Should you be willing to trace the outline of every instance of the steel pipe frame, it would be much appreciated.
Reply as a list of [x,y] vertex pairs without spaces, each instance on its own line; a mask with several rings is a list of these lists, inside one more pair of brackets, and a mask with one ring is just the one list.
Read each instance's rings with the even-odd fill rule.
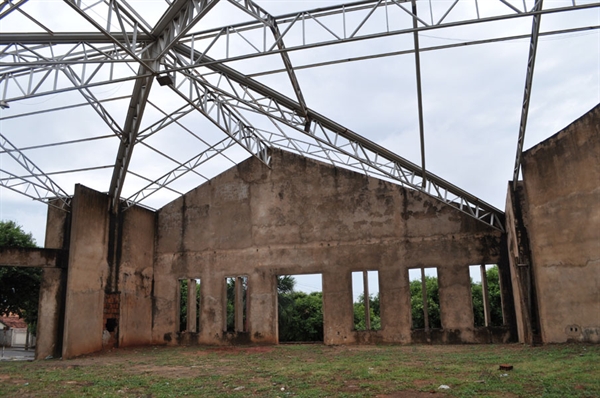
[[[533,17],[531,38],[530,42],[526,77],[519,129],[517,144],[517,149],[515,159],[515,163],[513,171],[513,190],[516,190],[520,171],[522,154],[523,150],[530,100],[533,81],[535,63],[537,51],[537,47],[540,33],[541,14],[537,14]],[[537,0],[533,9],[541,10],[543,5],[543,0]]]
[[125,201],[124,209],[126,209],[138,204],[142,201],[155,193],[162,188],[172,189],[167,186],[172,183],[189,172],[193,172],[197,168],[216,156],[221,154],[238,142],[231,137],[227,137],[186,161],[154,181],[150,180],[148,185],[130,196]]
[[[47,175],[41,169],[7,139],[4,135],[0,133],[0,147],[20,165],[29,172],[30,176],[38,182],[31,181],[26,178],[17,176],[4,170],[1,171],[11,175],[11,180],[3,181],[0,183],[6,187],[20,193],[39,201],[44,201],[53,198],[59,198],[66,205],[68,196],[66,192]],[[14,179],[21,181],[21,184],[12,185],[8,184]],[[29,189],[33,189],[37,195],[32,195],[27,193]],[[21,187],[21,190],[15,189],[16,186]]]
[[[368,174],[372,169],[396,182],[420,191],[445,203],[450,204],[469,215],[487,223],[497,229],[504,230],[503,212],[437,176],[428,172],[424,176],[420,167],[371,141],[325,117],[309,109],[306,117],[302,116],[302,107],[297,102],[222,64],[212,64],[208,67],[221,74],[227,81],[239,84],[252,101],[243,100],[238,94],[224,91],[222,87],[213,86],[212,89],[229,96],[234,102],[238,101],[255,110],[306,134],[361,164],[363,172]],[[266,108],[258,104],[262,102],[276,104],[276,108]],[[188,49],[183,49],[179,62],[188,59],[187,55]],[[339,142],[346,139],[345,146],[351,147],[351,152],[341,148]],[[312,125],[310,131],[305,130],[308,124]],[[422,183],[423,178],[429,181],[427,185]],[[379,157],[384,159],[384,163],[378,162]],[[182,45],[174,47],[177,52]],[[207,88],[209,82],[202,84]],[[277,110],[276,115],[271,109]],[[250,90],[257,94],[253,96]],[[287,108],[287,112],[280,110]],[[349,166],[350,162],[343,165]]]
[[[579,9],[591,7],[597,7],[598,3],[580,6],[575,6],[575,2],[573,7],[567,7],[562,9],[546,10],[540,11],[535,13],[529,12],[530,13],[523,12],[517,16],[525,16],[537,14],[538,15],[549,12],[557,12],[569,10],[574,9]],[[439,27],[458,26],[455,24],[448,24],[440,25],[443,20],[451,10],[451,9],[456,3],[456,1],[447,13],[442,17],[438,23]],[[339,13],[342,12],[338,6],[336,11],[336,7],[331,7],[326,10],[320,10],[320,12],[328,12],[330,13],[335,12]],[[127,50],[127,46],[124,46],[117,42],[114,37],[110,35],[111,34],[106,35],[107,31],[104,31],[105,35],[114,42],[115,45],[118,45]],[[372,1],[363,1],[365,2],[356,3],[352,6],[358,7],[362,4],[367,6],[374,3],[376,3]],[[328,120],[323,120],[325,121],[324,125],[327,127],[331,126],[336,127],[336,124],[333,122]],[[287,54],[287,52],[293,50],[289,48],[282,48],[278,49],[278,53],[279,52]],[[123,29],[122,30],[122,36],[127,40],[130,34]],[[423,30],[427,30],[433,28],[430,26],[424,26],[414,31]],[[283,100],[285,107],[291,105],[286,101],[290,99],[279,98],[279,100]],[[478,14],[478,22],[482,22],[482,21],[486,22],[492,19],[480,19]],[[222,74],[222,68],[217,67],[212,69],[218,70],[217,71]],[[509,17],[495,17],[494,20],[505,19]],[[297,109],[295,109],[295,106],[292,106],[288,108],[297,112]],[[219,60],[212,60],[209,62],[215,63],[219,62]],[[473,23],[468,21],[466,22],[461,22],[458,24]],[[234,72],[234,80],[239,77]],[[175,41],[172,41],[170,45],[173,46],[175,45]],[[195,68],[199,65],[193,65],[189,67]],[[323,123],[321,123],[321,128],[324,132]],[[303,46],[302,48],[314,47],[312,46]],[[385,35],[394,34],[393,32],[384,34]],[[353,33],[356,34],[360,28],[360,27]],[[285,34],[285,31],[284,34],[280,36],[280,40]],[[393,2],[397,4],[401,2],[397,1]],[[134,39],[136,30],[134,28]],[[266,93],[271,94],[268,89]],[[345,133],[352,133],[346,130]],[[182,38],[182,34],[177,37]],[[141,60],[136,58],[138,62]],[[301,104],[291,104],[293,105],[299,105]],[[313,122],[313,120],[309,120],[309,122]],[[286,64],[286,69],[289,70],[287,66]],[[256,86],[254,86],[253,89],[256,89]],[[306,122],[305,126],[309,124]],[[416,173],[412,175],[414,179],[414,176]],[[512,15],[511,18],[516,16]],[[411,31],[410,29],[405,32]],[[343,8],[345,13],[345,6],[344,8]],[[365,38],[371,38],[370,36]],[[162,53],[166,55],[166,52]],[[140,64],[144,64],[141,61]],[[132,55],[129,51],[127,52]],[[377,2],[379,4],[382,2]],[[0,35],[0,40],[2,39]],[[360,39],[365,39],[364,37]],[[282,103],[277,103],[280,105]],[[351,136],[353,134],[348,134]],[[71,2],[69,3],[76,4]],[[420,20],[422,23],[424,22]],[[361,138],[363,137],[357,136]],[[429,175],[427,172],[427,176]],[[172,10],[172,8],[169,9]],[[101,40],[98,41],[101,42]],[[280,18],[282,17],[277,17]],[[338,134],[340,133],[335,133]],[[354,147],[357,148],[359,147]],[[434,188],[437,189],[439,188]]]
[[[13,3],[7,0],[6,0],[1,4],[0,5],[0,20],[6,16],[7,15],[16,10],[21,6],[29,0],[19,0],[15,3]],[[8,4],[9,8],[5,10],[5,8]]]
[[[381,25],[378,33],[371,33],[360,36],[355,34],[348,37],[342,37],[332,34],[333,39],[325,40],[308,44],[289,45],[283,50],[276,48],[278,43],[272,43],[268,49],[265,43],[252,44],[250,38],[244,37],[245,40],[255,52],[248,52],[241,55],[218,58],[212,57],[210,62],[202,62],[204,55],[196,59],[195,66],[206,66],[210,63],[220,63],[238,61],[261,56],[276,54],[282,52],[290,52],[337,44],[412,33],[416,31],[420,33],[432,30],[521,18],[532,17],[536,15],[580,10],[599,7],[600,3],[592,3],[558,8],[534,10],[495,16],[485,18],[479,17],[474,19],[443,23],[427,24],[421,19],[405,8],[401,7],[412,18],[416,18],[421,24],[420,26],[390,31],[386,25]],[[244,32],[264,28],[260,22],[249,22],[249,23],[233,25],[216,30],[194,33],[181,42],[198,51],[196,43],[200,40],[213,40],[200,52],[210,55],[210,50],[221,40],[227,41],[227,37],[233,33],[240,35]],[[286,23],[294,24],[301,20],[300,16],[309,11],[273,18],[280,26]],[[352,11],[339,6],[334,9],[328,8],[326,13],[318,8],[315,12],[328,16]],[[382,0],[371,0],[358,4],[368,4],[372,7],[378,5]],[[316,25],[321,29],[325,28],[329,32],[333,32],[322,21]],[[412,0],[389,0],[396,4],[407,3]],[[291,25],[282,33],[282,39],[291,29]],[[354,9],[361,11],[365,10],[364,6]],[[224,52],[228,53],[227,47]]]
[[[147,55],[153,60],[147,64],[140,61],[138,76],[158,72],[160,59],[177,41],[183,35],[190,29],[216,4],[219,0],[177,0],[169,8],[149,34],[157,39],[152,45],[143,52],[142,56]],[[119,148],[109,191],[112,203],[112,209],[115,214],[119,211],[120,199],[128,167],[130,162],[143,115],[153,81],[153,76],[137,78],[124,126],[124,138]]]

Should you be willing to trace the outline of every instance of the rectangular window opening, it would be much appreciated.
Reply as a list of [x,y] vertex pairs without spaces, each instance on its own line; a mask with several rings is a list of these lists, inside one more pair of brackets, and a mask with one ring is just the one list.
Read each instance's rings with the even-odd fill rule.
[[424,329],[427,331],[433,328],[437,329],[442,327],[441,323],[439,299],[439,294],[437,272],[437,268],[417,268],[413,269],[409,269],[409,277],[411,300],[411,311],[412,329]]
[[354,329],[359,331],[372,330],[381,330],[381,325],[379,291],[379,276],[378,271],[368,271],[364,271],[352,272],[353,309],[354,315]]
[[196,310],[195,315],[195,321],[196,327],[195,332],[199,332],[200,330],[200,324],[201,302],[201,280],[197,278],[198,279],[194,279],[195,283],[195,290],[196,294],[195,301]]
[[475,265],[469,267],[470,272],[473,301],[473,307],[475,327],[502,326],[504,323],[502,308],[501,294],[499,274],[497,265],[488,264],[486,265]]
[[187,288],[187,279],[180,279],[179,282],[179,332],[183,332],[187,331],[187,305],[188,301]]
[[179,332],[186,332],[195,333],[199,331],[200,327],[200,279],[196,278],[186,279],[179,279]]
[[225,277],[225,284],[226,293],[225,298],[225,308],[224,331],[232,333],[235,332],[248,332],[248,327],[247,323],[249,299],[248,301],[248,276],[237,276],[235,277]]
[[483,292],[481,280],[481,267],[478,265],[469,266],[470,281],[471,287],[472,304],[474,320],[474,327],[482,327],[486,326],[485,318],[484,303]]

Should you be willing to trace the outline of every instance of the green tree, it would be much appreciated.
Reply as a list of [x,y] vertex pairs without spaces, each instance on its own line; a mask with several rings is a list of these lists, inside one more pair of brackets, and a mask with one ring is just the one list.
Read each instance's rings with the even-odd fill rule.
[[294,277],[287,275],[289,276],[278,276],[277,279],[278,305],[278,317],[279,337],[280,341],[284,341],[290,334],[289,328],[294,314],[294,299],[293,294],[296,282]]
[[291,292],[292,304],[287,310],[288,312],[286,317],[280,324],[279,341],[323,341],[323,335],[322,292],[313,292],[309,294],[302,292]]
[[[187,309],[189,304],[188,295],[188,279],[181,279],[180,282],[180,317],[179,322],[180,328],[180,332],[183,332],[187,330]],[[197,282],[196,287],[196,307],[199,312],[201,284]],[[199,318],[199,314],[197,312],[196,316]]]
[[[236,278],[227,278],[227,332],[235,332],[235,282]],[[246,305],[248,282],[248,277],[242,277],[242,303],[243,319],[246,320]]]
[[[369,295],[369,309],[371,325],[371,330],[379,330],[381,327],[380,311],[380,307],[379,292],[375,295]],[[366,313],[364,303],[364,294],[361,294],[353,305],[354,307],[354,325],[356,330],[366,330],[366,322],[365,315]]]
[[[431,328],[441,328],[438,282],[436,277],[429,276],[425,275],[427,299],[429,326]],[[421,280],[414,280],[410,282],[411,301],[412,323],[414,329],[422,329],[425,327],[422,295],[422,285]]]
[[473,308],[474,318],[474,327],[481,327],[485,325],[484,311],[483,298],[483,292],[481,282],[475,282],[471,281],[471,287]]
[[278,303],[278,315],[279,341],[283,342],[288,341],[323,341],[323,335],[322,292],[314,292],[309,294],[302,292],[294,291],[296,282],[293,276],[279,276],[277,279]]
[[[0,314],[14,313],[25,319],[31,331],[35,332],[37,320],[40,284],[42,270],[38,268],[10,267],[0,267]],[[30,233],[25,233],[21,226],[12,221],[0,221],[0,248],[14,247],[27,248],[32,248],[36,247],[35,241]]]
[[503,319],[501,297],[500,283],[499,274],[499,270],[497,266],[493,266],[488,270],[486,272],[488,284],[488,295],[489,293],[492,326],[501,326],[503,323]]
[[[491,319],[491,326],[503,326],[503,320],[500,285],[499,278],[499,272],[498,267],[495,265],[486,271],[486,275],[488,284],[488,296],[490,305]],[[475,322],[475,326],[485,326],[483,296],[481,282],[472,282],[473,303]]]

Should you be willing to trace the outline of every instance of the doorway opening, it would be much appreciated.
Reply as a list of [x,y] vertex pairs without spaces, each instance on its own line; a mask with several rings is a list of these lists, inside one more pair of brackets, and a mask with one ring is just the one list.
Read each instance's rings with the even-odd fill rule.
[[278,331],[278,338],[280,343],[293,342],[323,342],[323,310],[322,278],[321,274],[304,274],[302,275],[285,275],[277,276],[277,283],[278,303],[277,307]]

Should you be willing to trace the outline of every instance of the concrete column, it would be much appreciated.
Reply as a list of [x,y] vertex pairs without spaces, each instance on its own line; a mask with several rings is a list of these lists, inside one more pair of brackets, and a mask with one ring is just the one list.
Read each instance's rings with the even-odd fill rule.
[[487,278],[486,267],[484,264],[480,265],[480,269],[482,285],[482,296],[484,308],[484,312],[485,326],[487,327],[491,325],[491,312],[489,300],[489,295]]
[[72,206],[72,216],[69,257],[69,270],[67,286],[64,335],[63,342],[63,358],[69,358],[102,350],[103,336],[104,291],[109,271],[108,258],[109,199],[107,195],[94,191],[81,185],[76,185]]
[[[512,297],[505,297],[514,302],[514,310],[518,339],[519,343],[533,344],[535,325],[534,320],[531,273],[531,265],[527,232],[524,226],[522,195],[522,182],[517,183],[517,191],[513,191],[512,182],[508,185],[506,204],[507,254],[510,272],[510,280],[512,287]],[[503,305],[505,301],[503,296]]]
[[235,291],[234,308],[235,330],[237,332],[244,332],[243,299],[244,292],[243,287],[243,277],[235,277]]
[[363,271],[363,275],[364,297],[365,319],[365,326],[366,330],[371,330],[370,307],[369,293],[368,278],[368,271]]
[[385,268],[379,269],[380,277],[380,304],[382,328],[381,332],[386,342],[410,343],[411,328],[411,314],[410,291],[408,273],[407,269],[401,266]]
[[187,331],[194,333],[197,331],[196,324],[197,313],[196,300],[196,279],[189,279],[187,283],[188,290],[187,307]]
[[272,274],[268,272],[258,272],[249,275],[248,283],[249,289],[249,293],[247,299],[247,323],[248,329],[251,333],[250,340],[255,343],[268,344],[275,344],[278,342],[277,337],[277,328],[278,324],[277,309],[277,284],[276,277]]
[[341,267],[334,272],[330,271],[322,273],[323,287],[323,310],[324,332],[324,344],[345,344],[355,342],[353,314],[352,279],[351,272],[347,271]]
[[[43,269],[39,300],[35,355],[35,359],[44,359],[48,357],[59,358],[62,354],[63,330],[67,273],[67,269],[54,268]],[[70,222],[71,218],[69,213],[53,206],[48,206],[46,233],[44,248],[61,249],[68,247]],[[51,204],[60,205],[58,200]]]
[[63,327],[65,298],[67,274],[67,270],[58,268],[47,268],[43,270],[40,292],[36,338],[35,359],[44,359],[48,357],[59,358],[62,354]]
[[438,267],[438,282],[440,305],[440,315],[443,328],[447,330],[462,330],[461,338],[464,342],[468,342],[472,337],[467,336],[466,331],[473,329],[474,319],[472,308],[472,302],[470,278],[468,264],[463,265],[458,265]]
[[421,279],[422,295],[422,299],[424,322],[424,328],[427,333],[430,329],[428,311],[428,301],[426,283],[426,276],[423,268],[420,269],[421,273]]

